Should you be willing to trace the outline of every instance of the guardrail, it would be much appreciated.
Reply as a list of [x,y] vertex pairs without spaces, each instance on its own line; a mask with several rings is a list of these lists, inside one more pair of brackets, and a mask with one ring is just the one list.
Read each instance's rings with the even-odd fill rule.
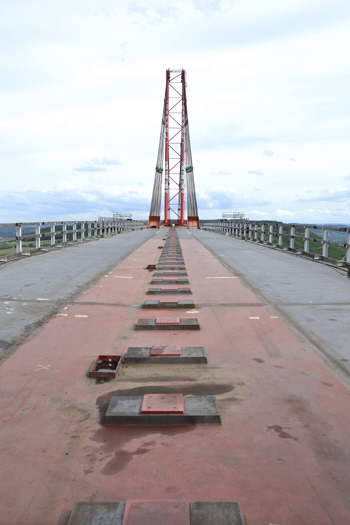
[[242,220],[243,221],[231,220],[205,220],[201,222],[201,228],[219,233],[236,237],[240,239],[262,244],[289,251],[312,258],[316,260],[323,260],[339,266],[345,266],[349,268],[350,260],[350,228],[304,224],[292,224],[272,222],[265,222]]
[[[18,223],[0,223],[0,261],[5,262],[10,258],[47,250],[51,248],[59,248],[73,243],[87,241],[106,236],[115,235],[131,231],[147,228],[147,221],[143,220],[121,219],[103,219],[93,221],[34,222]],[[11,234],[5,236],[6,231]]]

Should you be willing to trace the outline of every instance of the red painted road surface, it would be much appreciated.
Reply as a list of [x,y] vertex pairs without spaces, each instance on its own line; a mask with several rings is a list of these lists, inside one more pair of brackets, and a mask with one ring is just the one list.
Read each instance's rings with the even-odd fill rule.
[[[181,317],[199,318],[200,331],[134,331],[134,324],[139,318],[179,315],[176,310],[143,310],[139,307],[144,301],[153,273],[143,269],[149,264],[157,264],[159,239],[150,239],[112,271],[42,328],[34,338],[21,346],[1,367],[1,500],[0,523],[5,525],[65,525],[76,500],[105,501],[136,499],[201,501],[210,500],[239,500],[247,525],[350,525],[350,453],[349,392],[314,352],[298,339],[290,329],[208,251],[183,230],[180,239],[196,310],[181,310]],[[222,419],[222,426],[154,427],[104,427],[99,422],[112,394],[138,395],[162,392],[216,395]],[[129,346],[168,346],[205,346],[208,365],[123,365],[116,379],[102,384],[86,375],[97,355],[124,354]],[[176,299],[189,299],[185,294]]]

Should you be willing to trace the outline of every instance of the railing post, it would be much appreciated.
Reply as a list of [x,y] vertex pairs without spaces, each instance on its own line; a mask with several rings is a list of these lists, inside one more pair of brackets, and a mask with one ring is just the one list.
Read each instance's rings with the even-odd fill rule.
[[53,246],[55,245],[55,234],[56,236],[55,228],[55,224],[52,224],[50,227],[50,245]]
[[261,227],[261,242],[264,243],[265,237],[265,224],[262,224]]
[[41,243],[40,234],[41,236],[41,229],[40,224],[35,226],[35,234],[36,236],[35,241],[36,249],[40,249]]
[[78,223],[74,222],[72,228],[72,240],[75,241],[77,240],[77,224]]
[[273,226],[272,223],[269,227],[269,242],[268,240],[269,244],[271,244],[272,246],[273,242]]
[[304,246],[304,251],[306,252],[310,252],[310,228],[308,227],[305,228]]
[[22,226],[20,225],[16,225],[16,253],[21,253],[22,251]]
[[258,239],[258,226],[259,225],[255,224],[254,235],[254,240],[257,241]]
[[83,223],[80,223],[81,235],[80,240],[83,241],[85,237],[85,222],[81,222]]
[[290,236],[291,234],[290,241],[290,248],[293,249],[295,248],[295,237],[294,239],[295,233],[295,226],[291,226],[290,231]]
[[67,223],[65,222],[63,223],[62,224],[62,241],[63,243],[67,243]]
[[279,225],[279,229],[278,242],[279,246],[283,246],[283,225]]
[[249,239],[252,240],[253,238],[253,230],[252,226],[253,226],[251,222],[250,221],[248,225],[249,235]]
[[346,258],[346,262],[349,263],[350,263],[350,230],[348,230],[347,243]]
[[323,231],[323,235],[322,250],[322,256],[326,258],[328,257],[328,250],[329,246],[327,242],[329,238],[329,231],[326,227]]

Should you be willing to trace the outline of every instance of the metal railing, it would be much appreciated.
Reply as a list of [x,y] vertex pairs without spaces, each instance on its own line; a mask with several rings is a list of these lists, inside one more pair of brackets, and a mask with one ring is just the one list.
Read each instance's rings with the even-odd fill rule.
[[[26,223],[0,223],[0,257],[0,261],[5,261],[9,258],[24,255],[29,255],[38,251],[45,251],[51,248],[58,248],[68,245],[100,238],[106,236],[115,235],[140,229],[147,228],[147,221],[143,220],[138,220],[115,218],[101,218],[95,221],[30,222]],[[6,232],[6,230],[10,232],[14,229],[13,234],[5,235],[1,232]]]
[[277,222],[264,222],[243,220],[239,221],[235,220],[205,220],[201,221],[201,228],[248,241],[258,243],[293,252],[299,255],[304,255],[312,258],[316,260],[323,260],[339,266],[348,266],[350,263],[350,228],[346,227],[341,227],[304,224],[289,224]]

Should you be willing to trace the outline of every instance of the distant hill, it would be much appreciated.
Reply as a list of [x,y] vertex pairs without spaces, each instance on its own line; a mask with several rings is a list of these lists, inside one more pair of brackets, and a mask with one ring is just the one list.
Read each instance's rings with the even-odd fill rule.
[[[12,226],[7,226],[3,227],[0,227],[0,240],[2,239],[6,241],[7,236],[8,237],[14,237],[16,234],[16,227]],[[32,226],[23,226],[22,228],[22,232],[26,234],[29,233],[34,233],[35,231],[34,227]]]

